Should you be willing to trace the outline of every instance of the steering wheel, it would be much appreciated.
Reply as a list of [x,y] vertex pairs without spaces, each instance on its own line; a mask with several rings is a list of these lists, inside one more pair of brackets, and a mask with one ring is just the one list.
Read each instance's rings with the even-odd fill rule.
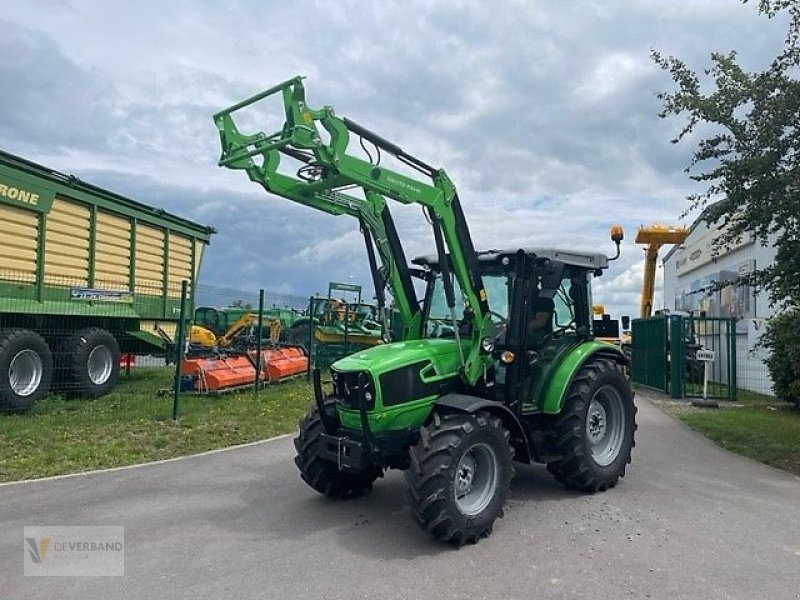
[[491,309],[487,312],[498,319],[498,322],[493,322],[491,337],[496,343],[500,342],[505,339],[509,318]]
[[497,312],[490,309],[489,308],[488,312],[491,316],[498,317],[496,318],[500,321],[495,325],[503,325],[503,326],[507,325],[509,318]]
[[449,331],[444,326],[449,323],[448,319],[444,318],[429,318],[429,322],[433,325],[429,336],[431,338],[438,338],[442,336]]

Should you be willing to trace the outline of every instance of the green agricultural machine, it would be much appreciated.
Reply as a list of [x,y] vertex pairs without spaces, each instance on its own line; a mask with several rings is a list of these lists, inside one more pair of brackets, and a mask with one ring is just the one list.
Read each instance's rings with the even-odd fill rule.
[[312,364],[322,369],[326,369],[335,361],[351,353],[371,347],[383,342],[384,324],[380,322],[377,307],[362,301],[362,286],[336,282],[329,282],[327,297],[311,297],[307,313],[297,318],[285,332],[285,338],[288,343],[305,346]]
[[[438,539],[458,544],[474,543],[490,533],[503,508],[516,463],[544,463],[551,474],[569,488],[587,492],[603,491],[616,485],[630,461],[636,427],[633,394],[622,370],[627,360],[617,348],[593,339],[590,284],[619,254],[621,230],[612,230],[618,253],[611,259],[601,254],[525,248],[476,252],[456,190],[445,172],[426,163],[351,120],[336,116],[332,108],[312,109],[306,104],[302,78],[296,77],[214,115],[222,142],[221,166],[243,170],[269,192],[333,214],[347,214],[358,219],[364,234],[380,311],[384,311],[384,287],[389,287],[404,325],[401,340],[370,348],[339,360],[331,366],[331,382],[323,386],[318,369],[314,371],[314,404],[300,424],[295,461],[306,484],[331,498],[346,499],[365,494],[387,469],[404,469],[412,513],[421,526]],[[436,253],[407,263],[388,209],[388,200],[421,206],[430,224]],[[240,134],[231,114],[275,93],[282,96],[286,120],[280,132]],[[376,149],[363,158],[348,153],[351,135]],[[417,302],[411,276],[425,283],[425,301]],[[282,159],[300,163],[295,175],[279,172]],[[380,162],[381,152],[395,159],[400,167],[390,169]]]

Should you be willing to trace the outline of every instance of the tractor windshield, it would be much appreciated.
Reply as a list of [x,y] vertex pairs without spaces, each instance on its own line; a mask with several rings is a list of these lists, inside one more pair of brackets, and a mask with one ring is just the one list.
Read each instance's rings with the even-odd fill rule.
[[[453,325],[446,299],[443,282],[440,274],[437,274],[429,291],[425,329],[426,337],[433,338],[454,337]],[[483,273],[483,281],[487,294],[492,319],[494,323],[499,324],[507,319],[509,302],[509,279],[507,274],[498,274],[494,275]],[[464,317],[464,299],[457,280],[453,280],[456,304],[455,309],[461,323],[467,324],[470,320]]]

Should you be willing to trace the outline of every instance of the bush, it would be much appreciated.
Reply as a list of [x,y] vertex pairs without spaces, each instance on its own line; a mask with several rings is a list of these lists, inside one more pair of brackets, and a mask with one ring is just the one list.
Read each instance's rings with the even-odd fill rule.
[[769,352],[769,356],[765,361],[772,379],[777,397],[800,407],[800,309],[793,309],[776,316],[769,320],[766,331],[760,342]]

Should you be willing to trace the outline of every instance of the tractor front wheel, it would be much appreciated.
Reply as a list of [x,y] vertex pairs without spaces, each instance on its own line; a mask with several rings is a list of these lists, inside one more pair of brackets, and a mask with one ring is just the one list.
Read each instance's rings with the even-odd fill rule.
[[554,424],[556,446],[561,458],[547,464],[547,469],[554,477],[568,488],[589,492],[603,491],[616,485],[620,477],[624,477],[627,464],[631,461],[631,452],[634,445],[635,421],[636,408],[633,401],[633,394],[626,379],[613,360],[597,357],[588,361],[578,372],[571,384],[561,413]]
[[[316,491],[332,498],[341,500],[358,497],[371,491],[373,482],[383,475],[383,469],[376,467],[369,468],[361,472],[339,470],[336,464],[319,456],[320,436],[324,431],[318,408],[314,405],[307,415],[299,421],[299,435],[293,440],[296,451],[295,463],[301,472],[301,478]],[[336,418],[335,404],[331,399],[324,403],[324,409],[332,420]]]
[[474,414],[435,414],[431,423],[420,430],[420,439],[410,450],[411,463],[406,472],[410,503],[413,515],[421,527],[440,540],[457,544],[474,543],[490,534],[495,520],[502,515],[503,506],[514,471],[512,462],[513,450],[509,443],[510,434],[498,418],[486,412]]

